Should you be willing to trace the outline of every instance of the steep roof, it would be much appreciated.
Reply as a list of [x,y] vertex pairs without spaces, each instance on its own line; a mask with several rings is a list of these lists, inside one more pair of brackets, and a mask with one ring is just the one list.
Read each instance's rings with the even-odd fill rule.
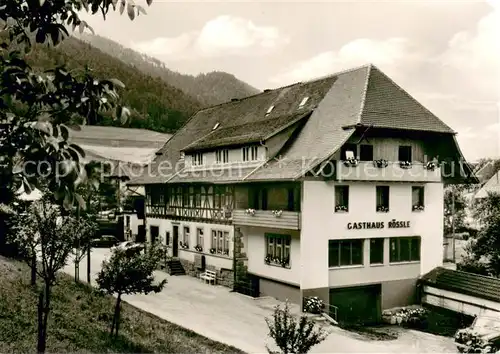
[[497,302],[500,302],[500,279],[492,277],[448,269],[442,267],[438,267],[421,277],[422,284],[433,286],[440,289],[451,291]]
[[166,134],[144,129],[102,126],[96,126],[82,125],[79,130],[69,130],[69,136],[70,140],[73,140],[94,145],[120,146],[120,142],[124,146],[137,146],[138,142],[160,143],[163,145],[171,136],[171,134]]
[[500,171],[499,171],[485,183],[483,187],[475,194],[474,198],[477,199],[486,198],[488,195],[488,193],[500,193]]
[[[131,181],[131,184],[146,184],[185,181],[181,176],[185,174],[183,162],[180,158],[181,151],[188,152],[201,149],[210,149],[219,146],[256,142],[269,137],[300,120],[305,120],[304,124],[279,153],[279,158],[268,161],[241,178],[232,181],[257,181],[299,178],[326,159],[332,156],[355,131],[356,125],[367,125],[372,127],[426,131],[454,135],[454,131],[409,95],[378,69],[371,64],[315,80],[291,85],[201,110],[191,117],[185,125],[160,149],[163,154],[155,159],[150,168],[151,172]],[[309,97],[305,105],[299,109],[299,105],[304,97]],[[194,181],[191,176],[185,180]],[[267,114],[271,106],[275,107]]]

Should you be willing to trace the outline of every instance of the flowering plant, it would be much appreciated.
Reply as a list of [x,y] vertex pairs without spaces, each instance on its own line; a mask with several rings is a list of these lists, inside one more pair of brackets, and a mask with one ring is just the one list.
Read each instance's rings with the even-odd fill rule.
[[289,266],[289,258],[284,258],[280,260],[280,263],[283,268],[285,268]]
[[270,264],[272,259],[273,258],[269,255],[267,255],[264,260],[264,261],[266,264]]
[[335,207],[335,211],[338,212],[347,212],[348,210],[347,206],[343,205],[338,205]]
[[422,211],[424,210],[424,206],[423,205],[415,204],[417,205],[413,205],[412,208],[413,211]]
[[354,167],[358,165],[359,164],[359,160],[355,158],[351,158],[343,161],[344,165],[350,167],[348,166],[352,166]]
[[387,312],[392,318],[391,323],[398,324],[404,327],[415,328],[415,329],[424,328],[426,324],[427,316],[427,310],[421,307],[405,307],[398,309],[394,312]]
[[325,306],[323,301],[319,298],[315,296],[310,296],[312,297],[306,297],[304,300],[304,312],[308,312],[314,314],[320,314],[323,310]]
[[436,163],[432,161],[431,161],[427,163],[425,167],[427,170],[434,171],[436,167]]
[[215,254],[216,253],[216,249],[214,248],[210,248],[209,252],[212,254]]
[[381,205],[380,205],[378,206],[377,207],[377,212],[389,212],[389,208],[385,206]]
[[186,249],[190,248],[189,247],[188,243],[183,243],[185,242],[180,241],[179,246],[180,244],[181,248]]
[[223,250],[222,254],[225,255],[229,255],[229,250]]
[[195,247],[195,250],[201,252],[203,249],[201,245],[197,244]]
[[275,217],[279,217],[281,216],[283,211],[281,210],[273,210],[272,212]]
[[381,160],[375,160],[374,162],[374,166],[380,168],[384,168],[388,166],[388,161],[384,159],[379,159]]
[[400,167],[403,168],[407,169],[412,167],[412,163],[409,161],[400,161]]
[[470,328],[466,328],[460,330],[456,333],[454,338],[456,343],[464,345],[466,348],[463,352],[474,353],[495,353],[497,349],[491,345],[491,343],[483,338],[476,332]]
[[254,214],[255,216],[255,209],[247,209],[246,208],[245,213],[253,216]]

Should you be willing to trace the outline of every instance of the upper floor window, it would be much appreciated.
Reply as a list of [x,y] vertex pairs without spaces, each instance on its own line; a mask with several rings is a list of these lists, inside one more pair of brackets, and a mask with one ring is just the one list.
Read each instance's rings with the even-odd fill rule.
[[355,159],[357,156],[357,145],[355,144],[344,144],[342,148],[341,149],[341,160],[348,160],[351,156],[350,157],[351,154],[347,152],[350,151]]
[[356,265],[363,265],[363,249],[364,239],[356,239],[354,240],[329,240],[329,267],[349,266]]
[[399,146],[398,159],[398,161],[403,162],[412,162],[412,147],[410,146]]
[[360,144],[360,161],[373,161],[373,145],[366,144],[362,144],[361,146]]
[[202,228],[197,228],[197,246],[200,246],[203,250],[204,244],[204,232]]
[[248,147],[244,147],[242,150],[243,152],[243,161],[253,161],[257,160],[258,156],[258,147],[256,146],[252,146]]
[[216,163],[227,163],[229,160],[229,150],[225,149],[221,149],[223,150],[217,150],[216,153]]
[[412,210],[415,211],[419,211],[424,210],[424,187],[422,186],[413,186],[412,189]]
[[347,186],[335,186],[335,212],[347,212],[349,208],[349,187]]
[[196,166],[203,165],[203,154],[201,153],[196,153],[192,155],[193,166],[194,165]]
[[187,226],[184,227],[183,239],[183,243],[189,245],[190,237],[190,228]]
[[389,186],[377,186],[376,189],[376,211],[379,212],[388,212],[389,210]]
[[390,238],[390,263],[399,262],[420,261],[420,237],[399,237],[397,238]]

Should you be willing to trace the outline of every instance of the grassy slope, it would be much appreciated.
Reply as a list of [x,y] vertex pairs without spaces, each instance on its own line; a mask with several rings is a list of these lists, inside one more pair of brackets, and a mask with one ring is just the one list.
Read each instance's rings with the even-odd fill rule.
[[[110,340],[108,331],[115,298],[100,295],[85,285],[76,285],[70,276],[61,273],[59,283],[53,290],[52,309],[49,321],[47,352],[111,352],[144,353],[148,352],[177,353],[243,353],[238,349],[216,342],[124,303],[122,309],[121,334],[117,340]],[[36,348],[36,310],[37,294],[29,287],[29,268],[23,264],[0,257],[0,353],[15,352],[34,352]]]

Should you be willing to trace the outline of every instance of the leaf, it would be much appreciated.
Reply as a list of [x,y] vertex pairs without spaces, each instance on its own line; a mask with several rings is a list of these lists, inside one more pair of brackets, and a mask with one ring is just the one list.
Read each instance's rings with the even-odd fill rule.
[[150,6],[151,6],[151,5],[153,1],[154,0],[146,0],[147,5]]
[[75,144],[70,144],[69,147],[74,150],[83,157],[85,157],[85,151],[79,146]]
[[39,4],[41,8],[44,4],[46,0],[39,0]]
[[124,83],[119,80],[115,78],[112,78],[107,81],[109,81],[115,86],[119,86],[121,88],[125,88],[125,87]]
[[121,0],[120,7],[120,15],[122,15],[124,11],[125,7],[125,0]]
[[50,30],[50,34],[52,41],[53,45],[56,46],[60,43],[59,38],[60,33],[59,32],[59,28],[56,26],[52,26]]
[[129,118],[130,114],[130,110],[126,107],[122,107],[121,111],[120,118],[122,124],[126,124]]
[[66,126],[62,125],[59,126],[59,127],[61,134],[62,138],[66,141],[68,140],[69,136],[69,132]]
[[136,6],[138,10],[138,14],[141,13],[145,15],[147,15],[146,11],[145,10],[142,6],[136,5]]
[[79,32],[80,34],[83,33],[83,32],[85,28],[85,21],[81,21],[79,25]]
[[135,12],[134,7],[136,6],[129,3],[127,6],[127,10],[128,18],[129,16],[130,20],[134,20],[135,16]]
[[44,28],[39,28],[36,35],[36,42],[39,43],[44,43],[46,38],[46,33]]
[[74,195],[68,190],[66,190],[65,196],[63,202],[63,206],[64,208],[70,210],[73,205],[74,199]]

